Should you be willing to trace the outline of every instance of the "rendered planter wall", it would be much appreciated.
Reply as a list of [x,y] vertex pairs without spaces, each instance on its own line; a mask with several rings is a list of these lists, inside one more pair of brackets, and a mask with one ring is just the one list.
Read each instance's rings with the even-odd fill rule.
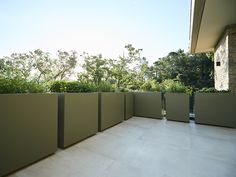
[[136,116],[154,118],[162,118],[162,113],[161,115],[162,109],[162,97],[160,92],[137,92],[139,93],[134,93],[134,115]]
[[99,93],[100,110],[99,117],[99,131],[100,131],[104,130],[121,122],[124,120],[124,93]]
[[54,94],[2,94],[0,97],[0,176],[5,175],[25,166],[30,164],[47,156],[53,153],[57,150],[57,114],[58,96]]
[[98,132],[98,93],[67,93],[63,94],[60,94],[59,97],[59,132],[59,146],[60,148],[64,148],[95,134]]
[[133,93],[125,93],[125,120],[127,120],[132,117],[133,117],[133,108],[134,110],[133,106],[134,102],[134,98]]
[[166,119],[168,120],[181,121],[185,122],[189,122],[189,94],[185,93],[167,93],[165,94],[166,106]]
[[234,93],[195,93],[195,123],[214,125],[230,127],[232,127],[236,128],[236,105],[235,107],[236,101],[236,94]]

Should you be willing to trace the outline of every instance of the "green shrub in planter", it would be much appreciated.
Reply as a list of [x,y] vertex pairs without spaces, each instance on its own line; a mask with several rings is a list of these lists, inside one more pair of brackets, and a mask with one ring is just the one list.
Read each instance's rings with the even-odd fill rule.
[[205,87],[198,91],[200,93],[227,93],[231,91],[229,90],[216,90],[215,88],[211,87],[207,88]]
[[15,78],[0,78],[0,94],[18,93],[41,93],[45,91],[45,89],[43,85],[38,83],[37,82],[33,80],[29,81],[27,81],[21,78],[17,78],[17,77]]
[[51,84],[50,89],[51,92],[64,93],[62,92],[72,93],[89,92],[96,92],[98,88],[94,84],[90,83],[75,81],[67,81],[69,82],[63,81],[55,81]]
[[208,93],[203,93],[203,90],[200,92],[195,93],[195,122],[201,124],[215,125],[219,126],[232,127],[236,128],[236,111],[235,106],[236,94],[228,92],[229,93],[222,93],[228,91],[217,91],[215,94],[212,88],[211,93],[207,92]]
[[181,83],[177,81],[171,80],[165,80],[162,84],[162,89],[165,93],[164,98],[165,98],[166,118],[168,120],[173,120],[178,121],[189,122],[189,108],[190,110],[189,103],[189,94],[187,93],[186,92],[190,90],[190,89],[186,87]]
[[97,87],[97,91],[100,92],[114,92],[115,90],[109,82],[102,81]]
[[141,87],[142,90],[145,91],[158,91],[158,93],[161,89],[159,84],[154,80],[147,80]]
[[50,91],[65,92],[60,94],[59,95],[59,110],[58,114],[59,126],[58,135],[59,133],[58,146],[61,148],[65,148],[78,142],[86,138],[95,134],[98,130],[98,93],[83,93],[86,92],[91,92],[96,91],[97,87],[93,84],[89,83],[75,81],[71,82],[57,81],[52,83]]
[[96,90],[96,86],[93,84],[92,83],[80,82],[74,81],[76,82],[67,82],[66,87],[66,92],[71,93],[86,92],[84,93],[89,92],[95,92]]
[[161,90],[164,92],[180,93],[184,93],[186,92],[186,88],[181,82],[172,80],[170,79],[168,79],[161,83]]
[[66,86],[67,82],[65,81],[54,81],[50,86],[49,90],[52,92],[57,92],[58,93],[62,92],[66,92]]

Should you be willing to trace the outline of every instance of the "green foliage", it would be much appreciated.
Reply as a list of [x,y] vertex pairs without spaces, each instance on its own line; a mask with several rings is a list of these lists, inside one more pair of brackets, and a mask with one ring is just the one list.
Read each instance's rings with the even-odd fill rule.
[[20,93],[41,93],[45,91],[43,85],[39,84],[35,81],[34,80],[30,81],[25,81],[24,79],[17,77],[15,78],[1,78],[0,81],[0,92],[1,94]]
[[159,91],[161,90],[175,92],[184,92],[191,93],[204,87],[213,87],[213,57],[212,53],[191,55],[181,50],[171,52],[166,56],[161,58],[150,67],[145,57],[141,56],[142,49],[135,48],[132,44],[127,44],[123,55],[118,57],[118,59],[109,59],[105,58],[101,55],[90,55],[83,52],[84,63],[82,64],[83,72],[76,73],[78,77],[79,82],[68,82],[73,74],[75,74],[75,70],[77,63],[77,53],[74,51],[68,52],[57,50],[57,54],[54,58],[48,53],[38,49],[32,52],[26,53],[14,53],[7,57],[0,57],[0,78],[7,78],[5,84],[2,79],[0,88],[6,92],[15,92],[19,93],[47,91],[46,87],[52,92],[83,92],[106,91],[104,92],[115,91],[123,92],[130,90]]
[[229,90],[216,90],[216,89],[212,87],[208,88],[205,87],[203,88],[197,92],[206,93],[227,93],[231,91]]
[[157,60],[154,64],[150,69],[152,73],[152,77],[158,81],[158,82],[162,82],[167,79],[177,79],[185,85],[187,85],[197,89],[198,88],[208,87],[212,87],[213,85],[213,68],[214,64],[212,60],[212,55],[211,53],[203,54],[189,55],[191,54],[186,53],[185,54],[183,50],[179,50],[175,52],[171,52],[166,56]]
[[82,87],[81,87],[79,82],[75,81],[71,82],[66,82],[65,88],[65,92],[72,93],[81,92],[85,92],[81,90],[85,90],[82,88],[84,88],[82,84]]
[[160,85],[154,80],[149,80],[145,81],[145,82],[141,87],[142,90],[145,91],[160,91],[161,89],[160,90]]
[[168,79],[161,83],[161,90],[164,92],[172,92],[181,93],[185,93],[187,92],[186,88],[183,84],[178,81],[173,81],[175,80]]
[[[96,92],[97,90],[96,85],[91,83],[81,82],[77,82],[78,84],[77,88],[78,88],[77,92]],[[67,88],[67,92],[70,92],[69,88],[68,90]]]
[[122,87],[118,88],[117,88],[113,91],[118,92],[129,92],[129,89]]
[[68,82],[64,81],[55,81],[51,84],[50,89],[50,91],[53,92],[59,92],[57,93],[66,92],[71,93],[88,92],[96,92],[97,90],[97,88],[95,84],[88,83],[75,81]]
[[110,83],[103,81],[104,82],[100,82],[100,83],[97,87],[97,91],[100,92],[114,92],[115,90]]
[[58,92],[58,93],[62,92],[66,92],[66,85],[67,85],[66,81],[54,81],[50,86],[49,90],[52,92]]
[[26,83],[26,93],[41,93],[45,92],[45,86],[43,84],[36,82],[38,81],[32,80],[27,82]]
[[78,78],[79,80],[83,80],[87,82],[95,83],[97,86],[102,82],[106,80],[109,76],[109,68],[108,64],[109,64],[108,60],[102,57],[102,55],[90,55],[86,53],[85,52],[83,56],[84,60],[84,64],[82,66],[84,70],[84,72],[78,74]]
[[8,57],[4,57],[0,58],[0,76],[6,78],[21,78],[28,81],[33,80],[39,83],[45,83],[56,80],[60,80],[67,79],[73,74],[73,70],[76,66],[77,62],[77,54],[74,50],[70,53],[63,51],[58,50],[57,57],[53,58],[49,54],[38,49],[33,52],[25,53],[14,53]]

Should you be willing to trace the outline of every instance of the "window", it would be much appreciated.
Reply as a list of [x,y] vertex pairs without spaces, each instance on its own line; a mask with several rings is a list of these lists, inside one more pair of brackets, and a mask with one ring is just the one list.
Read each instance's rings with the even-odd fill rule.
[[216,64],[216,66],[220,66],[221,65],[220,61],[217,61]]

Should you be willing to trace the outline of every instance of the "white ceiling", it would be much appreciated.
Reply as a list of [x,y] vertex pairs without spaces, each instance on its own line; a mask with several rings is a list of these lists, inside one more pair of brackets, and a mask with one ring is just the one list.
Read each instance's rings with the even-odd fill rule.
[[203,52],[210,51],[214,50],[215,46],[216,46],[217,42],[223,33],[226,26],[232,24],[236,24],[236,0],[206,0],[204,9],[201,23],[196,46],[195,52]]

